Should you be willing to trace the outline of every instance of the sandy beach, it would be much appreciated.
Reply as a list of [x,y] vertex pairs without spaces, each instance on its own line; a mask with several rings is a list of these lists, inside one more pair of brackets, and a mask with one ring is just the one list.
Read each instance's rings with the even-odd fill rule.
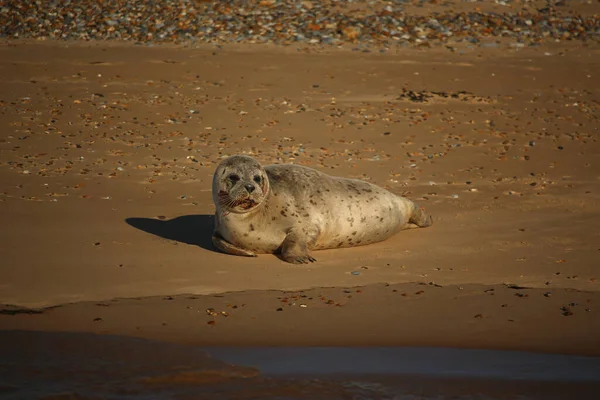
[[[208,42],[116,40],[79,40],[70,32],[62,40],[20,32],[17,38],[4,31],[0,49],[0,205],[2,256],[0,287],[0,336],[12,331],[74,332],[127,336],[195,346],[418,346],[530,351],[600,357],[600,142],[598,4],[578,2],[553,9],[549,19],[580,15],[582,37],[565,38],[550,31],[526,42],[505,36],[480,36],[478,41],[435,42],[363,40],[368,28],[313,39],[232,40],[217,35]],[[363,179],[420,203],[435,217],[432,228],[404,231],[384,242],[363,247],[315,252],[317,263],[295,267],[269,254],[250,259],[218,253],[211,244],[215,209],[211,196],[212,175],[219,161],[232,154],[249,154],[264,164],[287,163],[305,165],[332,175]],[[540,11],[545,2],[420,4],[414,3],[402,11],[419,18],[457,10],[466,13],[520,12],[533,16],[533,37],[550,11]],[[369,3],[382,19],[388,10]],[[379,39],[379,24],[367,32]]]
[[[306,53],[260,47],[225,50],[47,42],[6,44],[2,49],[4,99],[2,157],[3,190],[2,205],[4,261],[1,303],[32,308],[153,296],[202,295],[250,291],[275,299],[284,295],[270,290],[294,291],[310,288],[350,288],[380,284],[425,283],[426,293],[448,291],[448,299],[482,295],[493,286],[516,285],[537,294],[511,298],[515,308],[535,315],[548,306],[559,330],[581,323],[583,336],[597,342],[599,320],[595,310],[598,293],[598,171],[594,164],[600,149],[596,140],[598,105],[593,93],[597,57],[587,47],[571,46],[513,51],[471,50],[459,55],[443,50],[406,50],[397,54],[365,55],[339,50]],[[301,163],[335,175],[362,178],[419,202],[436,218],[431,229],[404,231],[384,243],[350,249],[318,251],[316,264],[295,267],[267,254],[254,259],[218,254],[210,242],[214,212],[210,184],[215,166],[223,156],[248,153],[265,163]],[[423,103],[401,98],[403,90],[472,94],[465,100],[435,96]],[[368,307],[382,314],[405,310],[399,299]],[[2,317],[7,327],[20,324],[22,317]],[[558,299],[554,292],[566,290],[575,299]],[[403,327],[419,320],[388,320]],[[472,315],[505,311],[485,308]],[[486,324],[492,321],[483,317],[470,323]],[[572,345],[556,341],[557,351]],[[151,310],[159,325],[163,318]],[[540,332],[557,333],[540,326]]]

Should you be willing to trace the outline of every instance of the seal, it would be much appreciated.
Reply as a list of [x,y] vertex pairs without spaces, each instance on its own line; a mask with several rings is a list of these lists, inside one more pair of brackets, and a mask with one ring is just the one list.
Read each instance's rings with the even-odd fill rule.
[[315,262],[311,250],[338,248],[362,245],[383,241],[403,229],[431,226],[432,217],[408,198],[401,197],[368,182],[331,176],[311,168],[288,164],[263,166],[250,156],[236,155],[225,159],[218,165],[213,178],[212,195],[216,207],[215,228],[212,240],[215,247],[225,253],[243,256],[254,256],[258,253],[279,254],[283,260],[296,264]]

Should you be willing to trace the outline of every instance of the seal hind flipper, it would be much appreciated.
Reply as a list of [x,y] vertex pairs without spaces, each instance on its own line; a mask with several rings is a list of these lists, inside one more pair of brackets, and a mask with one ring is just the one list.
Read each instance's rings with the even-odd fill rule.
[[423,208],[416,204],[414,204],[413,211],[409,220],[409,224],[413,224],[419,227],[427,227],[433,225],[433,220],[432,216],[426,213]]
[[212,235],[212,242],[215,247],[219,250],[225,253],[234,255],[250,257],[256,257],[255,253],[251,251],[239,248],[232,244],[224,240],[223,238],[216,234]]

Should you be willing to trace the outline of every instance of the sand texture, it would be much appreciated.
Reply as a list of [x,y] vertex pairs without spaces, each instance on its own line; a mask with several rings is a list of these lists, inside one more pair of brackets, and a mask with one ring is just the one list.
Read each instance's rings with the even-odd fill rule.
[[[115,312],[134,324],[121,300],[102,310],[92,304],[117,298],[213,294],[253,290],[252,294],[226,294],[222,306],[238,297],[273,317],[262,321],[247,320],[243,326],[274,324],[289,313],[276,313],[277,292],[313,288],[371,286],[374,297],[365,303],[336,289],[332,299],[342,307],[328,306],[323,324],[346,318],[356,321],[378,316],[379,322],[368,325],[372,335],[343,336],[342,344],[367,344],[382,340],[391,344],[446,342],[446,335],[436,334],[431,322],[464,316],[465,322],[451,327],[480,337],[484,346],[553,348],[598,354],[600,319],[597,314],[600,252],[598,105],[598,51],[579,46],[503,51],[466,49],[462,54],[431,50],[424,52],[409,49],[393,54],[359,54],[337,50],[309,52],[242,46],[222,50],[211,48],[145,47],[99,43],[19,43],[2,46],[2,137],[1,141],[3,274],[0,303],[37,308],[83,302],[34,317],[1,316],[4,327],[34,326],[53,314],[88,307],[83,321],[71,314],[59,327],[121,333],[134,328],[109,322],[91,323],[98,312]],[[378,245],[316,252],[317,264],[295,267],[267,254],[254,259],[220,254],[210,245],[214,210],[209,186],[215,166],[223,156],[247,153],[266,163],[299,163],[335,175],[362,178],[419,202],[436,218],[432,228],[405,231]],[[190,319],[181,330],[204,343],[250,339],[249,331],[240,336],[236,313],[208,329],[204,309],[198,320]],[[258,336],[256,341],[333,343],[340,330],[333,327],[317,336]],[[186,312],[184,299],[179,306],[147,306],[156,335],[175,309]],[[422,297],[417,287],[398,287],[410,296],[391,295],[383,284],[425,284]],[[531,338],[525,347],[520,339],[495,330],[497,326],[518,331]],[[487,288],[511,294],[504,309],[500,303]],[[396,325],[404,334],[377,331],[378,323]],[[508,322],[514,310],[529,328]],[[312,306],[297,311],[310,318],[316,317]],[[211,308],[211,297],[202,297],[200,308]],[[156,303],[155,299],[124,301],[133,304]],[[523,296],[505,285],[524,286]],[[556,340],[570,332],[573,342]],[[426,298],[434,293],[439,297],[429,305]],[[414,316],[404,303],[421,311]],[[541,332],[550,339],[546,342],[536,339]],[[494,331],[493,339],[478,329]],[[464,345],[480,344],[471,338]],[[232,339],[222,332],[231,328]]]
[[[2,11],[0,21],[11,21],[0,30],[0,246],[0,329],[111,334],[202,346],[435,346],[513,350],[600,356],[600,56],[597,3],[577,2],[572,7],[538,11],[548,2],[511,2],[510,32],[490,21],[465,27],[480,40],[423,39],[392,32],[383,40],[387,8],[363,9],[360,1],[350,14],[367,24],[371,12],[380,14],[368,28],[309,26],[311,20],[297,28],[304,38],[286,33],[263,41],[255,31],[238,40],[232,32],[248,30],[248,19],[190,44],[181,25],[173,36],[154,42],[135,30],[128,39],[105,17],[94,38],[66,28],[61,38],[50,22],[33,33],[35,18],[16,24],[15,9]],[[420,203],[435,219],[433,227],[403,231],[385,242],[356,248],[314,252],[317,263],[295,267],[270,254],[248,259],[219,253],[211,245],[215,209],[211,196],[212,173],[222,158],[235,154],[249,154],[263,163],[291,163],[309,166],[333,175],[363,179]],[[450,2],[475,21],[507,8],[500,4]],[[432,24],[427,13],[447,11],[446,3],[423,8],[414,2],[404,10],[423,24]],[[455,38],[463,19],[448,19]],[[313,3],[302,1],[303,13],[316,13]],[[580,14],[565,28],[559,20]],[[213,24],[236,22],[224,17]],[[270,0],[251,7],[270,7]],[[205,379],[187,375],[176,379]]]

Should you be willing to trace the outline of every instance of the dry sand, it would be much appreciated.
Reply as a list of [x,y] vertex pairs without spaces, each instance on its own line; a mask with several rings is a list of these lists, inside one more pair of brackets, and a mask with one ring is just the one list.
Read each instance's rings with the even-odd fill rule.
[[[144,46],[103,42],[22,41],[4,42],[0,47],[0,208],[2,255],[0,290],[0,328],[117,334],[199,345],[360,345],[473,347],[600,355],[600,161],[599,125],[600,50],[596,44],[570,43],[527,47],[401,49],[387,53],[261,45],[183,47],[174,45]],[[220,158],[237,153],[250,154],[264,163],[298,163],[335,175],[365,179],[422,203],[436,220],[431,228],[402,232],[384,243],[357,248],[316,252],[317,264],[294,267],[269,254],[252,259],[217,253],[210,243],[214,208],[210,194],[212,173]]]

